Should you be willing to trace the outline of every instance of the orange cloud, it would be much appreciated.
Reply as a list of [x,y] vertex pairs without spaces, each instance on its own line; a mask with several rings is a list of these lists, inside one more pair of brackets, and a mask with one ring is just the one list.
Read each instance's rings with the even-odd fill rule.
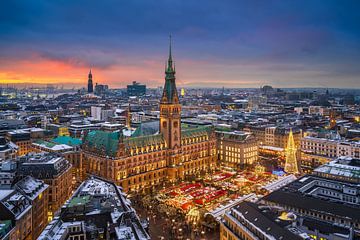
[[[89,68],[84,66],[78,65],[74,66],[70,62],[48,59],[38,59],[36,57],[34,61],[26,60],[21,60],[9,62],[0,71],[0,83],[3,84],[29,84],[33,83],[38,84],[51,84],[77,86],[86,85]],[[98,69],[95,67],[92,69],[93,73],[94,82],[108,84],[112,87],[123,87],[127,84],[135,80],[145,82],[156,87],[161,81],[161,70],[154,67],[154,62],[150,61],[145,63],[145,67],[135,66],[128,66],[115,65],[111,67],[103,69]]]
[[[54,84],[59,86],[63,85],[67,87],[86,87],[89,68],[86,62],[73,61],[65,58],[64,59],[48,58],[35,54],[30,58],[33,60],[17,60],[7,61],[3,59],[0,65],[0,84]],[[251,87],[263,85],[266,81],[260,76],[254,77],[250,74],[237,66],[225,65],[217,63],[202,61],[195,61],[191,59],[181,59],[176,66],[177,70],[177,85],[180,87],[220,87],[224,86],[229,87]],[[104,67],[92,67],[94,83],[107,84],[114,88],[121,88],[134,81],[145,83],[149,87],[155,87],[162,86],[164,81],[164,61],[158,60],[161,58],[149,59],[139,59],[129,58],[127,62],[118,58],[113,58],[114,64]],[[258,66],[254,65],[251,69],[252,72],[256,72]],[[247,65],[246,68],[251,68]]]

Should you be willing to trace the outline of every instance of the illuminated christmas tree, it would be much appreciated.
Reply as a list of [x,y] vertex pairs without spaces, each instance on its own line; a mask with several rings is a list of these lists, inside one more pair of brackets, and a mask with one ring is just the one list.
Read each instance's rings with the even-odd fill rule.
[[284,169],[286,173],[298,174],[299,172],[297,159],[296,154],[297,150],[295,144],[293,136],[292,129],[290,129],[290,131],[285,154],[286,154],[286,158],[285,167]]

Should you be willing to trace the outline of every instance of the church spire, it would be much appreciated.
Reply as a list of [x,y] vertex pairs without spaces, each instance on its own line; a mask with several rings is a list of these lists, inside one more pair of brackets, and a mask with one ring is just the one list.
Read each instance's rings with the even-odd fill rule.
[[88,93],[93,93],[93,84],[92,75],[91,68],[88,75]]
[[170,34],[169,36],[169,61],[172,61],[172,45],[171,47],[172,43],[172,38]]

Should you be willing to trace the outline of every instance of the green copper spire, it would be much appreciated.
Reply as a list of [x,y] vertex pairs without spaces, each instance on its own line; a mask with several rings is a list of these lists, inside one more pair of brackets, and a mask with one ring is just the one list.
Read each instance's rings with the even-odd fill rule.
[[169,72],[173,72],[174,71],[173,68],[172,51],[172,38],[170,34],[169,36],[169,55],[168,59],[167,70],[165,71]]
[[175,79],[175,69],[173,65],[172,52],[172,39],[170,34],[169,39],[169,55],[166,68],[165,69],[165,83],[163,95],[161,101],[164,103],[178,103],[178,96],[176,88]]
[[171,43],[172,45],[171,39],[172,41],[171,35],[169,35],[169,63],[171,61],[172,63],[172,52]]

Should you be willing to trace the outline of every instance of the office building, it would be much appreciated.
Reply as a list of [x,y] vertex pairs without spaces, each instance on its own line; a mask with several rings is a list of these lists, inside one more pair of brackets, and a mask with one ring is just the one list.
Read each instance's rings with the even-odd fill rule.
[[240,168],[242,167],[251,165],[257,162],[258,158],[258,142],[254,135],[250,133],[237,131],[233,132],[224,132],[216,131],[217,147],[217,152],[220,162],[225,166],[236,168]]
[[128,96],[142,96],[146,94],[146,85],[138,83],[139,82],[133,81],[134,82],[130,85],[127,85],[127,92]]

